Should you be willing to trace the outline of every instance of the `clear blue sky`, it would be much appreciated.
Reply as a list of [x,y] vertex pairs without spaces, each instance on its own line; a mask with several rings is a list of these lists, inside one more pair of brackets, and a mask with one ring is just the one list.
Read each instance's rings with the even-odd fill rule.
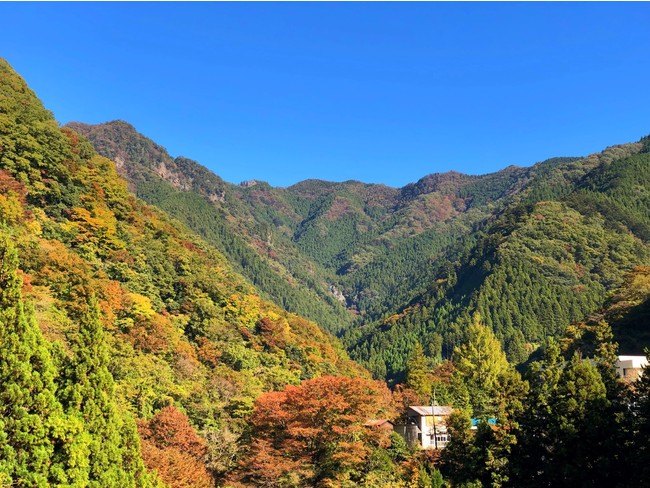
[[75,120],[94,123],[123,118],[174,154],[196,159],[230,182],[258,178],[283,187],[308,177],[339,181],[350,179],[400,186],[433,172],[453,169],[469,173],[492,172],[511,164],[528,165],[552,156],[585,155],[613,144],[637,140],[650,132],[650,3],[60,3],[0,3],[0,52],[29,83],[61,123]]

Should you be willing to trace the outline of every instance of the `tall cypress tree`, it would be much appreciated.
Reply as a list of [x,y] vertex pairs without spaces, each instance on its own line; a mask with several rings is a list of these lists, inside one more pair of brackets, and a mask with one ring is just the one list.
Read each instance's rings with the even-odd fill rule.
[[149,486],[149,479],[141,457],[139,440],[132,417],[128,411],[120,409],[114,401],[114,381],[108,368],[109,360],[109,352],[100,318],[99,307],[96,298],[91,298],[87,311],[79,320],[79,330],[71,339],[71,347],[74,355],[67,368],[66,375],[67,382],[64,394],[68,411],[82,415],[89,442],[89,487],[102,488],[121,488]]
[[429,368],[427,359],[419,342],[416,342],[414,349],[407,361],[406,382],[407,387],[415,391],[422,400],[429,401],[430,399],[432,384],[429,374]]
[[6,235],[0,234],[0,481],[10,486],[50,486],[67,481],[64,466],[54,461],[56,449],[69,440],[67,424],[62,408],[56,397],[55,368],[45,342],[30,307],[25,307],[22,298],[22,280],[18,274],[18,256],[15,248]]
[[509,364],[498,340],[491,329],[482,324],[480,315],[477,311],[473,317],[467,332],[468,340],[454,351],[454,362],[458,375],[462,378],[470,393],[470,401],[474,415],[483,416],[495,415],[497,408],[495,404],[498,393],[500,377],[509,370]]

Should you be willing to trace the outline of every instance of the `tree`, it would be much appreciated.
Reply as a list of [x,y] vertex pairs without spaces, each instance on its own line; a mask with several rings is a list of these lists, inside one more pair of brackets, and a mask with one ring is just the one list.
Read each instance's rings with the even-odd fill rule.
[[66,370],[66,384],[63,394],[65,405],[70,415],[80,415],[84,423],[89,445],[88,487],[101,488],[114,487],[119,488],[142,486],[150,482],[140,454],[140,446],[133,420],[129,411],[119,407],[113,399],[115,395],[113,377],[108,369],[109,353],[100,319],[100,313],[97,300],[91,296],[86,312],[79,318],[79,330],[70,337],[73,356],[68,362]]
[[450,439],[450,442],[442,452],[443,474],[451,481],[456,484],[460,484],[472,482],[477,478],[476,473],[478,470],[476,466],[477,462],[477,451],[474,445],[474,441],[471,429],[471,419],[468,411],[460,410],[456,410],[449,417],[447,421],[447,427]]
[[406,386],[417,393],[421,401],[430,402],[432,384],[429,372],[429,365],[420,343],[416,342],[415,346],[407,361],[406,378]]
[[11,486],[39,486],[78,481],[67,478],[65,462],[56,456],[74,436],[74,431],[64,415],[63,410],[56,397],[56,371],[48,349],[34,318],[32,309],[24,305],[21,291],[22,281],[18,273],[18,257],[15,247],[3,233],[0,237],[0,413],[0,481]]
[[[632,461],[629,466],[631,473],[630,486],[642,486],[650,477],[650,446],[647,441],[650,437],[650,365],[645,365],[642,376],[635,382],[633,391],[631,404],[632,410],[632,425],[628,432],[631,434],[632,442],[628,453],[631,457]],[[646,356],[650,361],[650,349],[646,349]]]
[[368,420],[392,415],[392,406],[389,391],[381,383],[359,378],[325,376],[306,381],[299,386],[287,386],[283,391],[265,393],[257,400],[251,421],[253,426],[253,443],[251,453],[245,464],[246,476],[260,486],[272,486],[313,485],[317,483],[337,483],[359,476],[365,461],[372,451],[373,446],[386,447],[389,438],[379,430],[365,425]]
[[462,378],[469,391],[471,404],[475,415],[482,415],[495,414],[495,398],[498,393],[499,377],[508,370],[509,364],[499,342],[492,331],[481,323],[481,318],[478,312],[474,316],[467,332],[467,341],[454,351],[454,362],[457,374]]
[[543,361],[533,363],[527,376],[530,383],[530,391],[519,419],[518,443],[513,450],[513,483],[518,486],[563,485],[598,486],[606,479],[597,467],[602,456],[608,456],[616,446],[606,446],[608,439],[603,437],[604,424],[613,421],[607,414],[609,403],[606,397],[606,388],[596,367],[584,359],[576,352],[568,363],[563,361],[556,343],[550,339],[545,349]]
[[139,431],[142,438],[142,453],[144,461],[149,469],[157,471],[161,479],[166,483],[175,488],[209,488],[214,486],[214,480],[208,471],[203,461],[207,451],[206,442],[196,432],[190,424],[186,415],[174,406],[167,406],[147,422],[140,422]]

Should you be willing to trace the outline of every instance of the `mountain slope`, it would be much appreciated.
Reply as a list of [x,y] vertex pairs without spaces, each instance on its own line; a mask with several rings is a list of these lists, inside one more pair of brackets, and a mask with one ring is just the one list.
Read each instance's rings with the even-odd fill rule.
[[166,151],[149,139],[139,134],[128,124],[118,121],[96,126],[75,123],[68,126],[90,138],[102,154],[116,161],[117,168],[128,180],[139,197],[161,208],[183,222],[226,255],[231,263],[270,299],[287,310],[301,314],[316,321],[328,330],[335,332],[350,325],[353,318],[329,291],[333,280],[323,269],[314,270],[314,264],[297,252],[288,239],[298,217],[289,206],[263,183],[243,188],[226,183],[203,167],[186,158],[171,158]]
[[[512,204],[476,234],[475,243],[467,245],[461,258],[439,274],[430,288],[398,313],[364,329],[353,330],[344,338],[353,356],[369,365],[375,373],[399,377],[405,366],[404,352],[417,341],[430,345],[429,354],[434,357],[450,357],[455,347],[464,340],[464,332],[473,310],[479,310],[486,324],[492,327],[502,341],[511,360],[522,361],[546,336],[560,336],[569,324],[585,320],[607,304],[609,297],[624,290],[629,276],[637,266],[650,263],[650,252],[645,227],[650,216],[647,193],[650,183],[650,154],[638,153],[639,145],[631,145],[618,150],[618,159],[610,158],[611,150],[582,162],[571,162],[536,180],[516,199],[528,203]],[[557,171],[567,172],[562,178],[573,177],[579,168],[581,177],[575,179],[572,190],[559,190],[565,195],[557,200],[530,202],[530,195],[550,178],[558,181]],[[626,333],[618,327],[617,333],[623,337]],[[629,335],[623,345],[630,348]],[[433,336],[441,337],[431,343]],[[633,350],[643,348],[639,343]]]
[[[401,189],[355,182],[331,183],[315,180],[304,181],[288,188],[273,188],[262,182],[249,182],[239,186],[227,184],[201,166],[185,158],[171,158],[164,150],[124,122],[117,121],[93,126],[77,123],[68,125],[86,135],[103,155],[116,160],[118,168],[142,198],[169,211],[220,248],[250,280],[285,308],[309,316],[327,329],[336,332],[350,328],[353,318],[343,310],[342,303],[354,312],[376,318],[414,297],[413,291],[430,277],[427,265],[442,254],[461,235],[468,234],[473,224],[487,216],[506,197],[517,190],[526,169],[512,167],[493,175],[471,176],[454,173],[431,175]],[[406,280],[415,286],[403,287]],[[392,283],[384,282],[389,274]]]
[[[430,175],[399,189],[353,181],[335,183],[309,179],[287,188],[272,188],[267,183],[249,182],[242,186],[229,185],[214,175],[197,183],[193,176],[208,171],[195,163],[170,175],[151,162],[153,151],[140,163],[136,150],[128,159],[122,158],[123,170],[144,198],[167,209],[199,232],[222,221],[221,235],[237,233],[247,256],[232,250],[237,246],[222,244],[230,258],[246,269],[251,251],[267,265],[273,280],[256,281],[279,305],[302,310],[328,329],[340,334],[353,357],[363,362],[378,377],[400,378],[416,341],[422,342],[431,358],[449,357],[462,339],[471,313],[478,309],[503,343],[511,361],[522,361],[546,336],[562,334],[567,325],[596,313],[623,285],[635,267],[648,264],[648,220],[646,143],[642,142],[611,147],[585,158],[555,158],[524,168],[511,166],[493,174],[474,176],[454,172]],[[119,121],[95,126],[73,124],[100,149],[108,147],[125,155],[136,139],[153,143]],[[290,304],[280,282],[295,283],[302,293],[314,297],[317,311],[296,300]],[[130,175],[151,167],[145,182]],[[175,186],[163,199],[156,198],[165,184]],[[114,129],[130,133],[130,137],[112,137]],[[358,318],[340,313],[343,305]]]
[[[207,438],[230,438],[223,447],[235,448],[254,400],[262,393],[327,373],[366,377],[368,373],[348,359],[340,344],[314,324],[260,298],[255,289],[233,269],[221,253],[165,213],[137,199],[117,173],[113,162],[96,154],[89,142],[69,128],[61,129],[35,95],[5,61],[0,59],[0,236],[19,249],[18,279],[27,302],[34,304],[34,316],[55,365],[56,396],[74,418],[83,415],[84,421],[73,425],[83,442],[90,443],[91,461],[94,444],[105,445],[107,457],[116,438],[108,426],[114,418],[114,428],[132,429],[120,449],[130,449],[139,444],[132,417],[145,419],[171,403],[183,409],[194,427],[202,430]],[[99,486],[132,486],[127,484],[99,482]],[[94,356],[88,351],[95,346],[99,352]],[[139,458],[130,450],[123,455]],[[98,409],[104,412],[103,420],[96,414]],[[2,339],[3,353],[9,347]]]

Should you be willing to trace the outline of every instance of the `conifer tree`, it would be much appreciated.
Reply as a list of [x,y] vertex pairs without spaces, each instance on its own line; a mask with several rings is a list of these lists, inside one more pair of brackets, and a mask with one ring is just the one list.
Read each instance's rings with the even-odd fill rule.
[[406,386],[415,391],[422,400],[429,401],[431,393],[432,383],[428,370],[428,362],[421,345],[418,341],[407,361],[406,382]]
[[[650,479],[650,445],[647,440],[650,439],[650,365],[645,365],[642,376],[635,382],[631,405],[633,415],[629,416],[633,419],[630,431],[631,435],[630,464],[630,471],[632,472],[630,486],[642,486],[643,483]],[[646,356],[650,361],[650,349],[646,349]]]
[[475,415],[495,414],[495,400],[498,392],[499,378],[508,371],[509,365],[500,343],[492,331],[481,323],[481,318],[478,312],[474,316],[468,330],[468,341],[454,351],[454,362],[457,372],[463,380],[467,387],[470,395],[470,402]]
[[69,433],[62,408],[56,397],[56,371],[50,355],[30,307],[25,307],[22,298],[22,281],[18,274],[18,256],[15,248],[6,235],[0,235],[0,458],[0,481],[9,486],[48,486],[66,481],[65,468],[54,461],[55,451],[65,440]]
[[[550,340],[546,347],[544,361],[532,364],[529,376],[531,388],[519,421],[520,427],[517,445],[513,451],[515,464],[513,480],[516,486],[600,486],[599,482],[607,482],[598,466],[603,456],[604,424],[614,421],[607,414],[609,403],[606,397],[606,388],[596,367],[576,353],[569,362],[563,361],[556,343]],[[608,456],[615,446],[609,446]]]
[[98,303],[94,297],[90,299],[87,312],[80,318],[78,331],[71,339],[71,345],[74,355],[67,368],[65,394],[66,406],[72,413],[77,412],[82,416],[89,441],[89,487],[102,488],[122,488],[145,486],[149,483],[140,453],[140,444],[134,422],[128,411],[120,409],[114,400],[114,381],[108,368],[109,360],[109,352],[100,320]]

